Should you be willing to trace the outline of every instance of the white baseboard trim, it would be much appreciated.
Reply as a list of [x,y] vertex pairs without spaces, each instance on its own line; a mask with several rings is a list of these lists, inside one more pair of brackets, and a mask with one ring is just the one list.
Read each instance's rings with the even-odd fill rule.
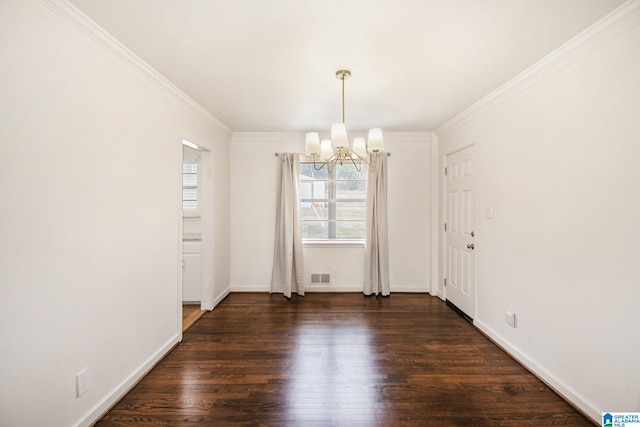
[[405,285],[393,285],[392,283],[391,289],[391,293],[397,292],[408,293],[419,293],[430,294],[428,285],[417,286]]
[[78,421],[72,426],[77,427],[89,427],[94,423],[108,411],[127,393],[170,351],[179,343],[180,335],[176,334],[159,349],[111,392],[106,396]]
[[[362,292],[363,290],[362,286],[342,286],[330,285],[326,286],[306,285],[304,289],[305,293],[322,292]],[[392,283],[391,290],[391,295],[395,292],[410,293],[422,293],[429,294],[428,286],[413,286],[393,285]],[[232,292],[263,292],[267,293],[270,291],[269,287],[261,286],[255,286],[248,285],[244,286],[232,286],[229,291]]]
[[230,292],[263,292],[268,293],[270,289],[269,290],[269,285],[231,285],[230,288]]
[[601,420],[602,412],[580,395],[568,385],[557,379],[540,365],[536,360],[512,345],[501,336],[481,321],[474,319],[473,324],[511,356],[574,406],[598,424]]
[[219,296],[215,298],[213,302],[213,306],[212,311],[216,307],[230,294],[231,290],[230,286],[229,288],[228,286]]

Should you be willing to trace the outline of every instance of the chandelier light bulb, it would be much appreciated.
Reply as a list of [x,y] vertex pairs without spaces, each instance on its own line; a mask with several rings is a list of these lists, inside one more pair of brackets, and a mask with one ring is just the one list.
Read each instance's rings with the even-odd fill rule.
[[331,146],[331,141],[329,140],[323,140],[321,143],[321,151],[320,156],[321,160],[325,161],[325,162],[329,160],[333,155],[333,150]]
[[310,132],[306,134],[306,138],[305,151],[307,156],[311,156],[320,155],[321,151],[321,147],[320,143],[319,134],[316,132]]
[[384,149],[383,139],[382,132],[380,128],[369,129],[368,146],[368,151],[373,153],[377,153],[383,151]]
[[331,135],[331,144],[333,149],[340,148],[347,148],[348,144],[348,140],[345,123],[337,123],[332,126]]
[[354,139],[353,146],[353,151],[357,156],[361,158],[365,158],[367,155],[367,150],[365,142],[365,139],[361,137],[358,137]]

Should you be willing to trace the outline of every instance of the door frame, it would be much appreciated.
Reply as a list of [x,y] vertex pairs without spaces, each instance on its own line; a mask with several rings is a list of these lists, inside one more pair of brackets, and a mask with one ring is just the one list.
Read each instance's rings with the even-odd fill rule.
[[179,146],[180,152],[179,196],[178,207],[179,214],[178,269],[177,302],[178,306],[178,329],[181,342],[182,336],[183,275],[183,236],[182,191],[182,164],[184,160],[183,147],[186,145],[200,151],[200,155],[198,179],[199,190],[198,194],[199,212],[201,224],[201,309],[211,311],[214,307],[214,177],[213,169],[214,161],[214,150],[184,139]]
[[479,286],[477,270],[478,247],[481,247],[481,233],[478,232],[479,225],[478,221],[479,217],[478,213],[479,201],[479,194],[478,190],[479,186],[479,137],[472,142],[458,145],[454,144],[441,145],[440,168],[439,172],[442,179],[440,187],[440,219],[439,223],[440,247],[440,269],[439,286],[442,290],[442,299],[447,302],[447,290],[444,282],[448,274],[448,264],[447,237],[444,228],[444,224],[447,217],[447,185],[448,181],[445,177],[445,169],[447,162],[447,157],[465,149],[472,148],[475,165],[475,184],[473,190],[475,193],[475,207],[473,213],[475,220],[476,237],[475,235],[476,249],[474,250],[475,264],[475,268],[473,272],[474,287],[473,302],[473,320],[477,316],[478,308],[477,298]]

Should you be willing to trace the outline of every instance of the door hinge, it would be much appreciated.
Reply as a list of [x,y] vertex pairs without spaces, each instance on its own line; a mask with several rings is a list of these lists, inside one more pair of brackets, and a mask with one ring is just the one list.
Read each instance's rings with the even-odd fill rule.
[[444,278],[444,285],[446,288],[447,284],[447,280],[448,279]]
[[444,223],[444,231],[447,231],[447,223]]
[[447,176],[448,169],[447,171],[447,169],[449,168],[445,167],[444,170],[444,175]]

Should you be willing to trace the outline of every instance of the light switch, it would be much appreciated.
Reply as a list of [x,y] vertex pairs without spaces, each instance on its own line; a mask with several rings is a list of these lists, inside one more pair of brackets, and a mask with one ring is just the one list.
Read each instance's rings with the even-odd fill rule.
[[494,207],[492,206],[488,206],[485,210],[485,218],[488,219],[493,219],[494,211]]

